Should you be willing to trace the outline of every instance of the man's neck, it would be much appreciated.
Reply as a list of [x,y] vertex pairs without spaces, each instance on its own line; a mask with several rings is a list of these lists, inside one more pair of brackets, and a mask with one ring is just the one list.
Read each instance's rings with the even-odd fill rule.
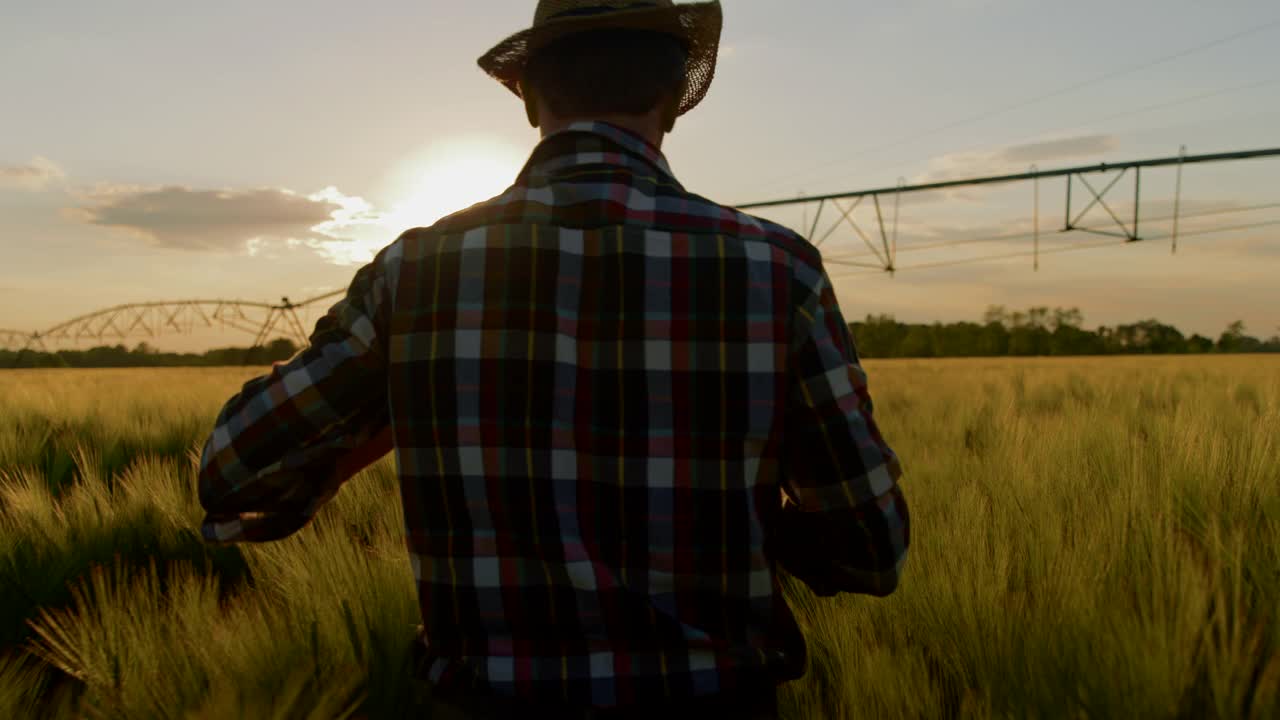
[[540,130],[543,138],[565,129],[573,123],[586,121],[607,123],[629,131],[641,137],[660,150],[665,134],[661,127],[659,119],[653,114],[640,116],[632,115],[601,115],[566,118],[556,118],[549,122],[545,122],[541,125]]

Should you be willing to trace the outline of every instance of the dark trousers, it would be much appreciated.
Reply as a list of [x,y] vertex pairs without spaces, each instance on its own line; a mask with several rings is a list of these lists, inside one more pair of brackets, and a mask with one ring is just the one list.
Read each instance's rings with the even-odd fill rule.
[[732,695],[720,695],[621,708],[597,710],[538,704],[507,697],[488,695],[466,695],[432,698],[428,704],[429,713],[424,716],[435,720],[495,720],[511,718],[552,718],[556,720],[715,720],[722,718],[737,720],[778,720],[777,688],[772,685]]

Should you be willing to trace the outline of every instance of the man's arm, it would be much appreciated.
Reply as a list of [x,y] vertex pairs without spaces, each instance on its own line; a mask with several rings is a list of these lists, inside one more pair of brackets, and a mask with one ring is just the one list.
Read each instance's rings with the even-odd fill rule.
[[198,484],[199,501],[207,514],[202,524],[202,535],[210,542],[268,541],[282,538],[305,526],[324,503],[333,497],[344,482],[392,449],[386,390],[387,327],[394,284],[397,242],[357,273],[346,295],[317,324],[308,348],[286,363],[275,365],[269,374],[249,381],[222,409],[202,454]]
[[909,542],[909,512],[898,482],[902,473],[899,460],[883,439],[873,419],[866,374],[860,366],[846,322],[838,306],[829,278],[822,269],[800,264],[795,272],[800,293],[791,358],[792,388],[784,442],[785,500],[777,522],[773,554],[783,568],[810,586],[819,596],[845,592],[885,596],[896,589]]

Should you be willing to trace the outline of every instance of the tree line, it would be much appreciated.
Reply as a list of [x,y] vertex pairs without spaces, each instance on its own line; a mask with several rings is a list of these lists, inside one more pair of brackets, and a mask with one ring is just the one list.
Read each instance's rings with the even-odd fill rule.
[[[1188,337],[1174,327],[1153,319],[1090,330],[1083,328],[1083,316],[1077,308],[1032,308],[1025,312],[1007,310],[1001,306],[991,306],[979,322],[916,324],[899,322],[892,315],[872,315],[849,326],[861,358],[1108,355],[1123,354],[1280,353],[1280,335],[1263,341],[1246,333],[1244,322],[1233,322],[1215,339],[1195,334]],[[143,342],[131,349],[121,344],[79,350],[0,352],[0,368],[204,367],[269,364],[290,359],[300,350],[290,339],[279,338],[264,346],[219,348],[197,354],[162,352]]]
[[1035,307],[1025,312],[1008,310],[1002,306],[991,306],[985,313],[981,322],[915,324],[899,322],[891,315],[869,315],[865,321],[850,323],[850,329],[860,356],[871,358],[919,357],[1045,356],[1145,354],[1255,353],[1280,352],[1280,334],[1265,341],[1247,334],[1243,321],[1233,322],[1215,339],[1196,334],[1187,337],[1175,327],[1151,319],[1092,330],[1083,328],[1083,316],[1079,309]]
[[250,347],[235,347],[212,349],[199,354],[189,353],[162,352],[143,342],[131,349],[121,344],[95,347],[85,350],[62,350],[50,352],[28,350],[18,351],[0,351],[0,368],[106,368],[129,367],[207,367],[249,365],[265,365],[290,359],[300,349],[288,338],[279,338],[264,346]]

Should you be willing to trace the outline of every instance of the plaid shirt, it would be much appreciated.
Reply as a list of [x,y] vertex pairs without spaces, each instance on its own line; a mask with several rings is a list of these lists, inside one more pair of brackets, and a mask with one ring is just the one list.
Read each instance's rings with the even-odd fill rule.
[[347,295],[317,324],[309,349],[245,386],[223,409],[203,455],[199,484],[206,540],[219,542],[271,540],[300,529],[343,483],[333,465],[391,423],[412,569],[420,598],[430,679],[443,685],[468,683],[502,694],[599,707],[714,693],[803,674],[805,646],[781,592],[779,564],[824,595],[845,591],[883,595],[893,591],[908,545],[908,509],[897,486],[900,465],[873,423],[866,379],[817,250],[794,232],[685,192],[656,148],[611,124],[580,123],[542,140],[514,185],[501,196],[401,236],[357,273]]

